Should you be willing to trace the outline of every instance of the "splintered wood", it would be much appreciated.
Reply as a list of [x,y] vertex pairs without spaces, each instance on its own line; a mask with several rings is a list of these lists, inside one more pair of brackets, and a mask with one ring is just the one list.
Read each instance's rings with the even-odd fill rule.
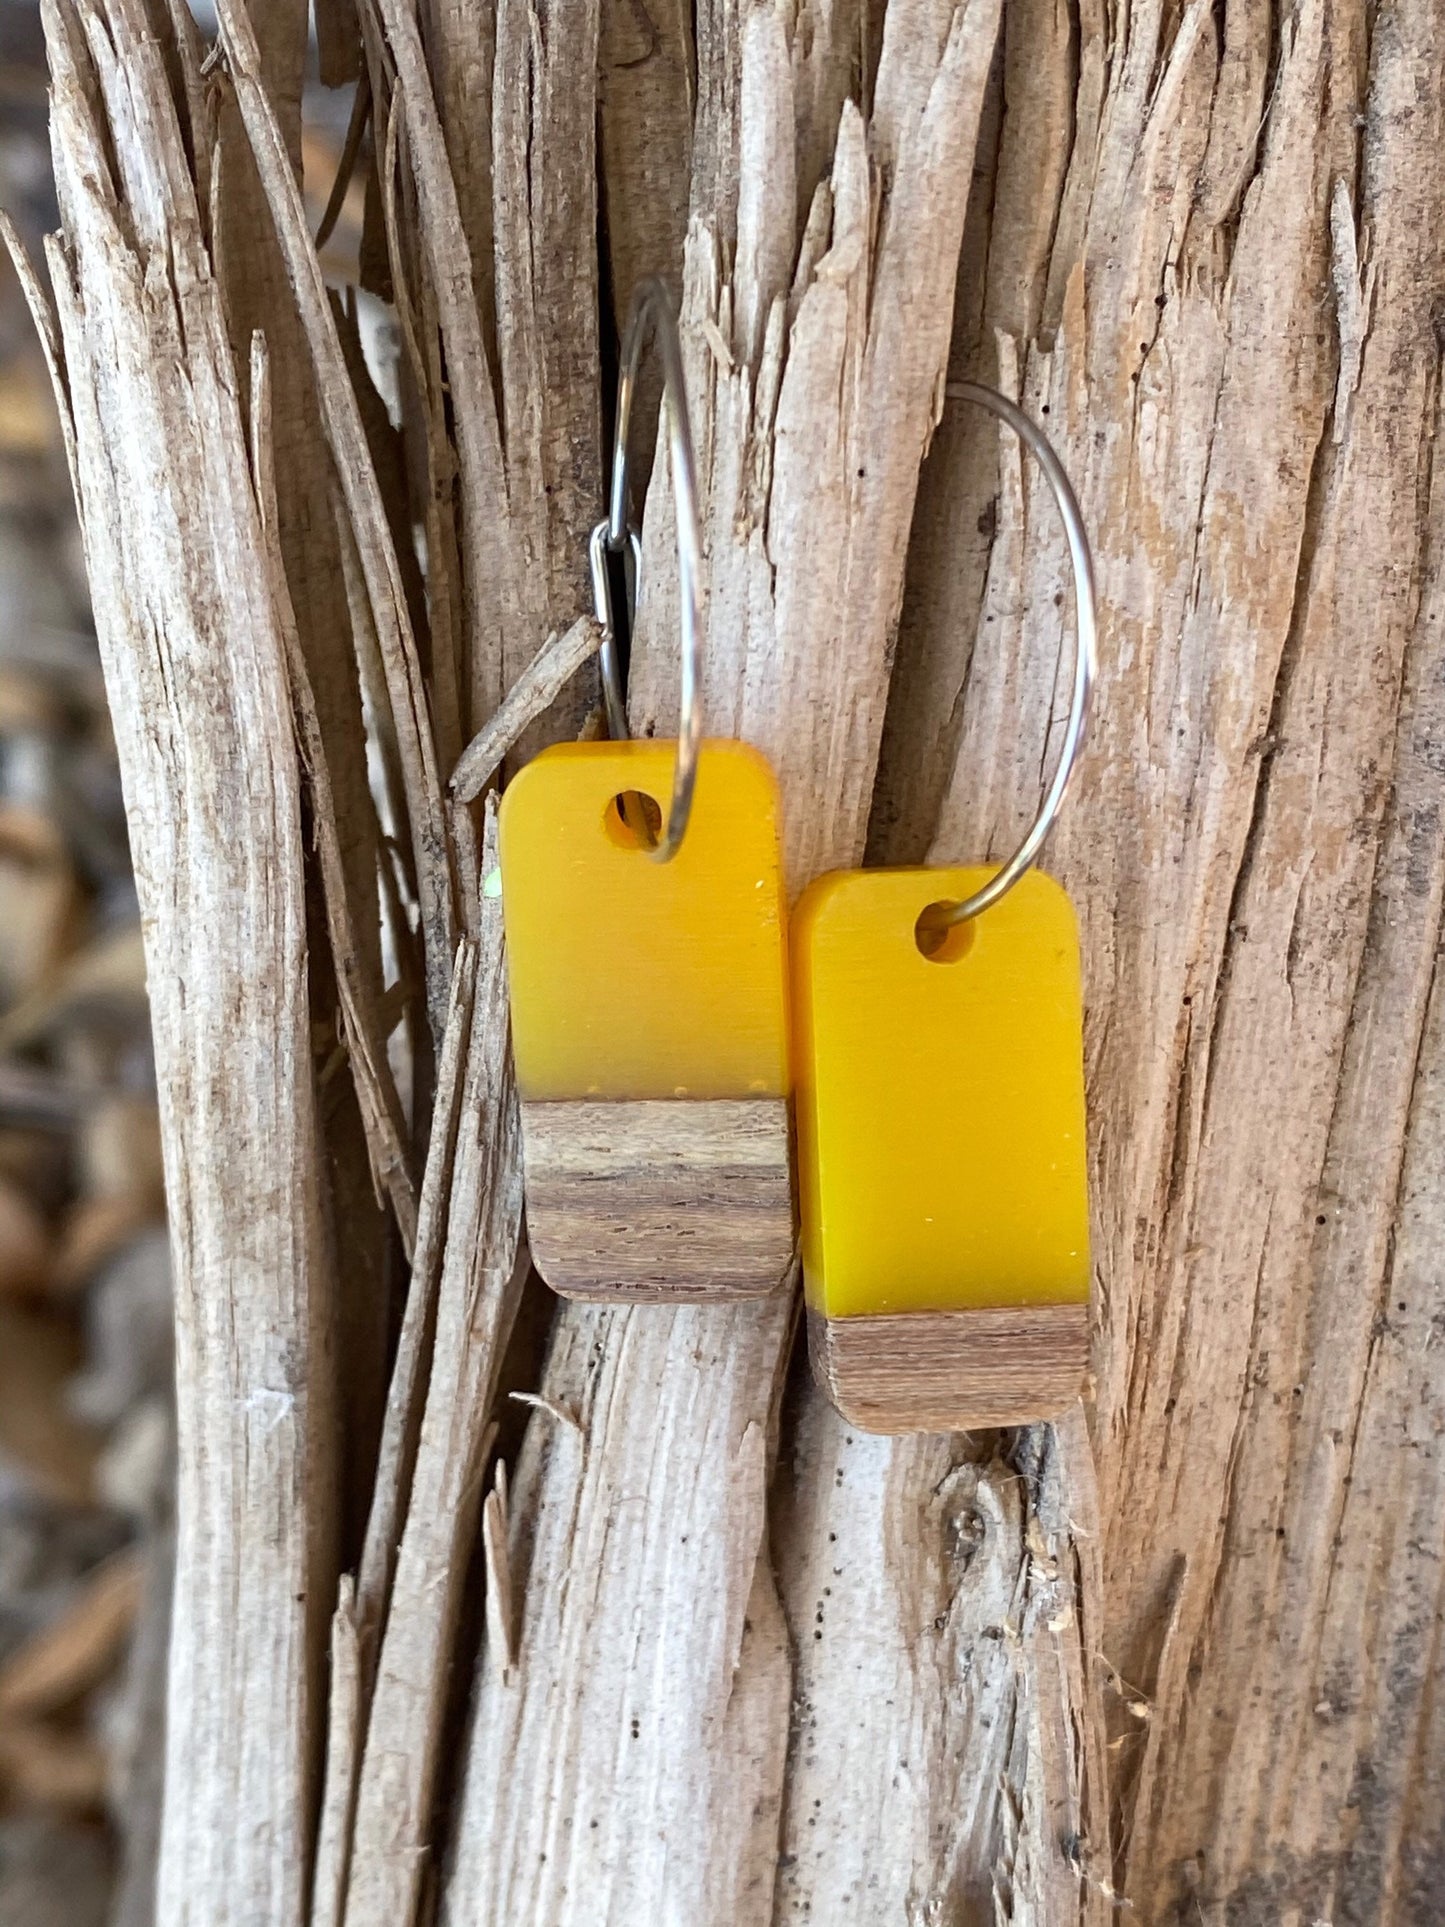
[[[221,1],[221,51],[134,0],[46,0],[62,231],[49,252],[55,314],[31,277],[72,453],[145,919],[177,1274],[181,1502],[159,1922],[478,1927],[958,1921],[1417,1922],[1432,1918],[1445,1809],[1437,1556],[1445,1510],[1438,1373],[1445,1016],[1436,972],[1445,862],[1439,787],[1445,612],[1439,302],[1445,279],[1445,18],[1438,9],[1084,6],[945,0],[708,6],[643,24],[611,1],[321,5],[328,72],[366,71],[362,275],[394,305],[405,445],[370,381],[355,302],[326,288],[296,185],[301,0]],[[585,540],[603,508],[601,297],[651,269],[678,285],[705,530],[707,727],[765,750],[780,779],[789,897],[830,866],[972,862],[1015,847],[1055,748],[1068,562],[1047,495],[991,423],[943,404],[948,379],[995,381],[1048,427],[1093,531],[1105,649],[1092,744],[1048,859],[1081,911],[1092,1144],[1094,1321],[1084,1402],[1020,1434],[868,1435],[925,1366],[945,1420],[1006,1421],[1018,1388],[991,1340],[890,1360],[850,1423],[791,1367],[795,1295],[736,1305],[552,1306],[518,1257],[523,1133],[559,1272],[623,1217],[582,1198],[570,1125],[516,1112],[481,814],[462,803],[594,708]],[[783,1247],[777,1116],[723,1173],[742,1218],[682,1143],[659,1168],[649,1119],[606,1121],[654,1248],[685,1236],[716,1264]],[[678,722],[672,482],[653,465],[629,699],[635,735],[666,741]],[[1084,1342],[1077,1307],[1030,1332],[1063,1398]],[[688,1261],[669,1257],[645,1288],[674,1297]]]

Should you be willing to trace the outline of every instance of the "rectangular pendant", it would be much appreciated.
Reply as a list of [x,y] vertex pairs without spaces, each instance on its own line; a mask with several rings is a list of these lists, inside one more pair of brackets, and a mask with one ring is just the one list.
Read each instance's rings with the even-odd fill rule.
[[671,743],[586,743],[549,748],[518,774],[502,799],[499,838],[515,1057],[522,1110],[529,1233],[537,1269],[562,1295],[622,1302],[737,1298],[766,1294],[783,1282],[793,1255],[785,934],[775,780],[764,757],[741,743],[709,741],[701,748],[692,816],[678,853],[660,864],[646,847],[669,803],[675,757]]
[[931,904],[968,897],[993,873],[984,867],[833,873],[805,891],[792,922],[796,1100],[804,1273],[814,1367],[843,1414],[868,1430],[895,1432],[1016,1424],[1055,1414],[1077,1396],[1086,1360],[1090,1274],[1079,957],[1073,909],[1057,882],[1031,871],[995,906],[949,932],[931,955],[919,946],[918,919]]

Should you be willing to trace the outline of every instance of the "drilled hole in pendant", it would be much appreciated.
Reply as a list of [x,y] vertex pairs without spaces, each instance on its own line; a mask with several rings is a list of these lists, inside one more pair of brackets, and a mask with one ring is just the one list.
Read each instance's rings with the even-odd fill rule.
[[915,924],[914,933],[917,948],[924,958],[933,963],[951,963],[961,960],[971,950],[974,939],[974,920],[950,924],[947,920],[957,906],[954,901],[938,901],[927,906],[920,914]]
[[621,848],[645,851],[655,850],[660,843],[663,819],[660,804],[651,796],[642,792],[631,791],[616,795],[609,801],[604,816],[604,826],[610,839]]

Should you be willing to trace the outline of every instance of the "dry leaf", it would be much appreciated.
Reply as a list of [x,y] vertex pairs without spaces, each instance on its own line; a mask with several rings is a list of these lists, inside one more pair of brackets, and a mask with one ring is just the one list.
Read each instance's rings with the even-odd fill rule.
[[[61,1101],[55,1105],[53,1115],[29,1124],[0,1129],[0,1176],[20,1191],[44,1215],[48,1215],[69,1193],[72,1182],[70,1142]],[[0,1108],[10,1109],[14,1081],[4,1074],[15,1067],[0,1065]],[[27,1100],[28,1090],[22,1088],[15,1109],[21,1109]]]
[[154,1225],[127,1243],[92,1280],[84,1301],[86,1349],[85,1371],[71,1381],[66,1393],[69,1411],[88,1424],[105,1430],[119,1422],[139,1397],[170,1388],[173,1361],[172,1298],[169,1242],[164,1226]]
[[35,1723],[17,1724],[0,1723],[0,1784],[15,1798],[36,1804],[86,1813],[103,1807],[108,1785],[108,1764],[101,1746],[90,1732]]
[[22,1296],[44,1292],[54,1271],[51,1235],[41,1216],[24,1192],[6,1178],[0,1177],[0,1296]]
[[99,1006],[133,1013],[143,1022],[147,1014],[144,947],[138,924],[115,932],[71,958],[51,982],[39,986],[0,1022],[0,1051],[15,1050],[39,1040],[80,1009]]
[[41,1312],[0,1300],[0,1450],[17,1462],[50,1497],[66,1503],[88,1503],[92,1496],[97,1443],[93,1433],[70,1415],[65,1403],[65,1386],[79,1363],[77,1338],[61,1321]]
[[61,720],[60,710],[49,687],[36,676],[8,666],[0,667],[0,734],[7,737],[19,734],[49,735],[59,728]]
[[164,1181],[159,1120],[154,1099],[128,1094],[113,1094],[97,1105],[84,1122],[78,1146],[81,1190],[90,1198],[132,1199],[156,1212],[164,1207]]
[[164,1496],[172,1486],[175,1445],[171,1400],[168,1393],[154,1393],[135,1402],[113,1426],[96,1466],[96,1496],[101,1503],[153,1525]]
[[109,1559],[87,1576],[65,1612],[19,1647],[0,1668],[0,1722],[9,1723],[49,1715],[74,1702],[109,1672],[128,1639],[142,1595],[145,1568],[139,1554],[128,1550]]
[[48,815],[20,804],[0,805],[0,991],[8,1001],[32,996],[41,990],[75,940],[82,903],[78,885],[62,834]]
[[43,374],[25,363],[0,370],[0,449],[9,454],[33,457],[46,454],[56,446],[57,430],[54,407]]
[[55,1259],[52,1285],[58,1297],[72,1296],[81,1289],[144,1228],[164,1216],[161,1207],[148,1197],[118,1196],[83,1200],[66,1216]]

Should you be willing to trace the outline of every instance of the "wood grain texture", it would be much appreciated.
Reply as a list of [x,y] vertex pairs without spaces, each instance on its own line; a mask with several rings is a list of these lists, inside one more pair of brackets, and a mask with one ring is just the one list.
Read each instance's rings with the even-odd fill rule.
[[[507,473],[508,543],[521,562],[500,635],[500,689],[503,693],[526,671],[546,635],[591,605],[586,539],[601,511],[603,480],[598,328],[597,194],[595,147],[599,0],[502,0],[495,10],[493,163],[498,371]],[[596,673],[588,668],[563,692],[549,720],[528,730],[519,751],[524,758],[560,736],[575,736],[597,695]],[[463,42],[476,39],[475,8],[455,5],[447,9]],[[479,689],[490,680],[490,665],[473,666],[473,684]]]
[[[658,274],[674,290],[680,283],[691,179],[692,126],[696,101],[692,6],[676,0],[601,0],[598,55],[598,126],[603,258],[614,333],[620,339],[634,287],[645,277]],[[631,449],[632,515],[639,515],[649,478],[662,391],[661,367],[650,355],[643,361],[632,406]]]
[[[913,499],[947,351],[954,278],[978,120],[999,19],[996,5],[907,0],[891,9],[871,120],[852,102],[825,110],[863,35],[860,14],[845,5],[790,44],[788,7],[698,10],[699,105],[683,308],[684,353],[705,504],[709,624],[703,659],[710,729],[746,736],[769,755],[781,781],[789,887],[862,856]],[[527,1927],[696,1919],[747,1927],[774,1920],[791,1738],[810,1753],[794,1717],[793,1646],[768,1555],[768,1486],[795,1311],[783,1296],[737,1307],[563,1308],[540,1389],[552,1405],[578,1415],[578,1431],[538,1418],[519,1458],[510,1518],[520,1630],[515,1667],[481,1655],[440,1914],[446,1927],[503,1919]],[[670,733],[677,717],[676,576],[666,464],[656,464],[649,493],[631,715],[636,732]],[[832,168],[805,201],[782,154],[832,145]],[[878,1917],[901,1917],[914,1872],[890,1846]],[[740,312],[762,318],[755,354],[738,321]],[[857,1653],[841,1662],[857,1715]],[[746,222],[735,208],[739,176],[750,182]],[[961,1744],[950,1700],[943,1749]]]
[[807,1319],[810,1359],[818,1381],[847,1423],[878,1434],[941,1433],[1031,1424],[1058,1417],[1081,1396],[1089,1349],[1089,1307],[1084,1304],[1003,1307],[830,1318],[810,1310]]
[[[226,189],[214,206],[213,254],[250,430],[255,487],[265,529],[274,601],[282,615],[313,847],[308,882],[308,985],[314,1037],[344,1035],[350,1075],[318,1080],[318,1120],[326,1150],[328,1217],[337,1274],[348,1281],[335,1310],[340,1466],[373,1460],[381,1423],[392,1331],[391,1245],[397,1228],[409,1253],[416,1225],[408,1130],[387,1058],[378,868],[382,836],[368,780],[361,669],[340,551],[347,536],[333,513],[334,475],[325,443],[305,325],[288,286],[286,262],[236,98],[224,85],[208,90],[216,126],[213,168]],[[304,0],[251,0],[262,78],[293,175],[300,175],[301,105],[309,16]],[[368,1495],[359,1481],[344,1480],[338,1531],[346,1557],[358,1551]]]
[[451,1656],[482,1495],[492,1401],[526,1275],[516,1094],[505,1017],[507,994],[500,900],[488,899],[481,906],[475,987],[444,1237],[435,1292],[435,1333],[387,1609],[381,1635],[358,1780],[344,1927],[379,1927],[416,1920],[420,1911],[451,1674]]
[[[485,1608],[451,1618],[476,1492],[459,1479],[486,1391],[427,1343],[404,1349],[397,1410],[435,1413],[397,1636],[398,1675],[378,1711],[342,1610],[334,1733],[372,1752],[366,1907],[511,1927],[949,1923],[1415,1927],[1436,1917],[1445,1846],[1439,1549],[1445,1514],[1438,1371],[1445,1028],[1438,962],[1445,883],[1445,493],[1440,468],[1445,18],[1429,7],[1010,0],[1001,52],[985,0],[844,0],[827,10],[705,0],[679,18],[609,20],[601,166],[630,194],[649,131],[618,119],[665,82],[660,154],[691,152],[691,181],[610,257],[668,246],[685,205],[684,336],[705,512],[710,720],[768,749],[785,790],[792,885],[833,863],[980,860],[1017,840],[1056,742],[1065,557],[1038,479],[984,417],[941,406],[943,372],[995,377],[1050,427],[1094,531],[1105,650],[1091,747],[1048,859],[1080,904],[1088,1006],[1096,1320],[1088,1404],[1013,1435],[868,1436],[790,1369],[792,1304],[561,1309],[543,1367],[514,1366],[532,1415],[508,1481],[486,1469]],[[161,1921],[296,1920],[304,1907],[324,1614],[337,1595],[317,1307],[329,1303],[307,1023],[303,812],[234,398],[246,386],[214,307],[210,203],[230,193],[205,110],[234,80],[286,241],[347,516],[354,635],[375,621],[377,738],[395,765],[397,902],[422,880],[433,1006],[450,973],[445,836],[429,749],[486,725],[507,682],[584,606],[584,533],[599,511],[596,218],[597,7],[525,4],[363,8],[418,387],[430,612],[454,647],[410,652],[394,594],[396,521],[358,495],[359,443],[289,179],[289,154],[255,97],[277,82],[233,30],[230,67],[156,61],[153,16],[128,0],[51,0],[64,239],[52,252],[61,379],[148,919],[180,1275],[183,1468],[173,1776]],[[677,613],[667,473],[653,472],[632,699],[638,731],[675,726]],[[388,1454],[370,1593],[389,1606],[417,1461]],[[476,1174],[446,1157],[437,1224]],[[428,1256],[409,1337],[422,1335],[436,1273]],[[682,54],[695,31],[696,116]]]
[[347,517],[342,553],[353,553],[364,592],[352,597],[353,630],[359,652],[372,640],[380,663],[410,829],[415,881],[419,894],[430,1022],[437,1039],[444,1027],[456,930],[455,882],[427,695],[401,569],[390,539],[390,524],[356,395],[349,379],[336,320],[311,239],[299,186],[290,168],[283,131],[259,75],[260,53],[248,13],[228,0],[220,0],[218,15],[237,102],[288,271],[293,296],[303,317],[322,421]]
[[125,789],[147,959],[175,1279],[179,1487],[158,1921],[301,1925],[305,1915],[321,1709],[319,1666],[335,1566],[330,1254],[323,1216],[308,997],[301,778],[292,731],[282,616],[275,603],[226,320],[160,44],[139,9],[124,5],[104,21],[90,8],[47,8],[58,188],[66,235],[49,248],[83,535]]
[[448,1211],[474,1017],[478,968],[477,946],[465,938],[457,949],[447,1026],[437,1066],[431,1134],[421,1188],[410,1282],[391,1373],[362,1552],[355,1578],[343,1573],[333,1620],[328,1743],[312,1899],[311,1927],[341,1927],[346,1906],[357,1792],[377,1661],[415,1467],[437,1319],[437,1292],[445,1254]]
[[[1084,907],[1098,1308],[1093,1421],[1101,1520],[1090,1671],[1106,1725],[1114,1855],[1084,1854],[1085,1892],[1123,1891],[1143,1919],[1243,1923],[1428,1919],[1445,1828],[1445,1779],[1424,1763],[1437,1741],[1438,1565],[1404,1521],[1439,1516],[1440,1462],[1413,1442],[1432,1429],[1436,1399],[1405,1362],[1441,1298],[1402,1250],[1425,1221],[1397,1213],[1432,1145],[1442,826],[1424,791],[1439,784],[1441,503],[1439,338],[1427,316],[1442,284],[1438,146],[1443,115],[1439,18],[1350,6],[1286,18],[1247,6],[1222,34],[1195,8],[1122,51],[1120,29],[1086,9],[1081,33],[1045,6],[1011,115],[1074,73],[1074,136],[1051,230],[1014,218],[993,236],[988,274],[1014,289],[1036,285],[1021,249],[1047,252],[1044,307],[1035,330],[1001,314],[990,350],[1062,449],[1094,532],[1106,641],[1091,750],[1048,860]],[[956,860],[1006,848],[1032,809],[1059,708],[1054,598],[1067,579],[1053,517],[1015,451],[984,428],[1001,466],[983,621],[971,634],[948,625],[946,545],[915,593],[899,656],[927,658],[932,716],[959,717],[958,755],[916,770],[912,844],[887,853]],[[1020,173],[1001,152],[994,207],[1036,191],[1038,156]],[[974,539],[979,511],[940,495],[934,507],[960,544]],[[906,1576],[906,1554],[878,1573],[877,1604]]]
[[790,1269],[795,1237],[788,1105],[785,1099],[523,1103],[522,1118],[529,1237],[536,1267],[554,1290],[566,1297],[625,1303],[706,1301],[764,1296],[779,1289]]

